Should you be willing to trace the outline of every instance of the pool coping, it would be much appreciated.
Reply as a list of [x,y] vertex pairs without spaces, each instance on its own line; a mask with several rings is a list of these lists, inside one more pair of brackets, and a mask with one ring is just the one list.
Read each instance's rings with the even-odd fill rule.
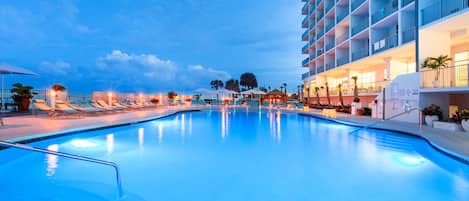
[[[182,109],[162,114],[141,119],[133,120],[125,120],[113,123],[95,125],[91,126],[73,128],[50,132],[45,133],[33,134],[21,137],[11,139],[7,140],[8,142],[25,144],[45,140],[65,136],[75,134],[91,131],[99,130],[103,129],[112,128],[142,123],[159,119],[175,115],[180,113],[201,111],[201,109],[196,109],[193,108],[189,109]],[[2,147],[0,147],[0,150],[5,149]]]
[[460,162],[466,165],[469,165],[469,157],[464,156],[460,154],[445,148],[435,143],[421,135],[409,131],[405,131],[397,129],[393,129],[378,127],[375,125],[366,125],[340,120],[333,118],[331,118],[318,114],[311,113],[297,112],[297,114],[305,116],[309,116],[311,117],[320,119],[330,121],[341,124],[351,126],[363,128],[371,128],[371,129],[387,131],[394,132],[422,139],[425,141],[432,147],[436,150],[443,154]]

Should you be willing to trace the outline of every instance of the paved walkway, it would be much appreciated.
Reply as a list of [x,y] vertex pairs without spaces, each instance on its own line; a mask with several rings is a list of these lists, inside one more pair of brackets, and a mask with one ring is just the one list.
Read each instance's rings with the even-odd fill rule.
[[[4,121],[6,126],[0,128],[0,140],[20,141],[57,134],[98,128],[133,123],[144,120],[155,119],[164,116],[170,115],[180,111],[196,110],[206,108],[204,107],[169,107],[167,108],[154,109],[94,116],[90,116],[85,118],[52,118],[45,116],[25,116],[5,118]],[[308,112],[299,111],[285,110],[285,112],[297,112],[301,114],[314,116],[346,124],[372,128],[383,129],[401,132],[422,137],[434,146],[441,150],[469,163],[469,133],[461,132],[451,132],[444,130],[423,126],[421,130],[418,124],[395,121],[388,120],[384,121],[367,117],[357,117],[345,114],[339,114],[335,117],[328,117],[323,115],[317,110],[312,110]]]

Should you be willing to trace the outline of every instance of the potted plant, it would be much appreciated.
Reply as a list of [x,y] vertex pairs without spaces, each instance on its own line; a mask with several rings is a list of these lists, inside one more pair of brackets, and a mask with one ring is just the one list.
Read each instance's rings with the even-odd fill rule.
[[29,86],[26,86],[19,83],[18,83],[11,85],[14,87],[9,91],[14,94],[11,96],[14,101],[17,106],[18,104],[18,111],[21,112],[27,111],[29,110],[29,106],[31,102],[31,100],[36,93],[32,92],[33,87]]
[[167,92],[169,93],[167,94],[170,104],[174,104],[175,102],[174,103],[174,98],[178,97],[177,96],[177,93],[173,91],[169,91],[171,92]]
[[464,131],[469,132],[469,109],[464,109],[460,111],[457,111],[455,116],[454,119],[461,122],[461,125]]
[[446,67],[448,66],[448,62],[452,60],[448,55],[441,55],[437,57],[427,57],[424,61],[422,65],[422,68],[429,68],[435,70],[436,70],[435,78],[432,82],[433,87],[436,88],[440,87],[439,77],[441,69]]
[[430,126],[433,127],[433,123],[434,121],[438,121],[441,117],[442,115],[442,111],[441,111],[439,106],[432,104],[431,106],[427,107],[424,108],[422,112],[425,117],[425,123]]
[[159,103],[159,99],[155,97],[151,98],[150,102],[156,105],[157,104]]

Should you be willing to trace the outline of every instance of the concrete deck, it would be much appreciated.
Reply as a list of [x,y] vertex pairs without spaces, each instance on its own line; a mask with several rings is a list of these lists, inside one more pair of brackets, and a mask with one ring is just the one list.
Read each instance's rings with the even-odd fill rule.
[[[204,109],[206,107],[169,107],[165,108],[118,113],[78,118],[52,118],[45,116],[25,116],[4,118],[5,127],[0,127],[0,140],[6,140],[14,142],[25,141],[37,138],[41,138],[53,135],[97,129],[105,127],[124,125],[149,120],[155,119],[173,114],[179,112]],[[410,123],[388,120],[384,121],[367,117],[357,117],[344,114],[339,114],[335,117],[328,117],[323,115],[317,110],[312,110],[308,112],[289,110],[285,110],[285,112],[293,112],[325,119],[345,124],[363,127],[388,130],[400,132],[421,137],[426,140],[434,147],[457,159],[469,164],[469,133],[461,132],[451,132],[444,130],[424,126],[420,129],[419,125]]]

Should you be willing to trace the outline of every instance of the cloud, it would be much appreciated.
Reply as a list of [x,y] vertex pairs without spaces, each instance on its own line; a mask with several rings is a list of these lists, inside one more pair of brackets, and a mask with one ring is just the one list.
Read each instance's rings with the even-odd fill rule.
[[162,59],[154,54],[137,54],[127,53],[120,50],[113,50],[112,52],[97,58],[96,65],[99,67],[93,70],[99,75],[96,80],[101,83],[106,83],[117,90],[121,89],[126,91],[139,90],[145,90],[151,92],[167,90],[179,90],[190,91],[202,87],[208,87],[211,80],[216,79],[220,79],[224,81],[232,77],[228,72],[198,65],[189,65],[186,67],[182,67],[170,60]]
[[59,61],[53,62],[45,61],[41,62],[40,66],[40,70],[47,73],[55,75],[66,75],[71,69],[71,65],[68,63],[61,60],[57,60]]

